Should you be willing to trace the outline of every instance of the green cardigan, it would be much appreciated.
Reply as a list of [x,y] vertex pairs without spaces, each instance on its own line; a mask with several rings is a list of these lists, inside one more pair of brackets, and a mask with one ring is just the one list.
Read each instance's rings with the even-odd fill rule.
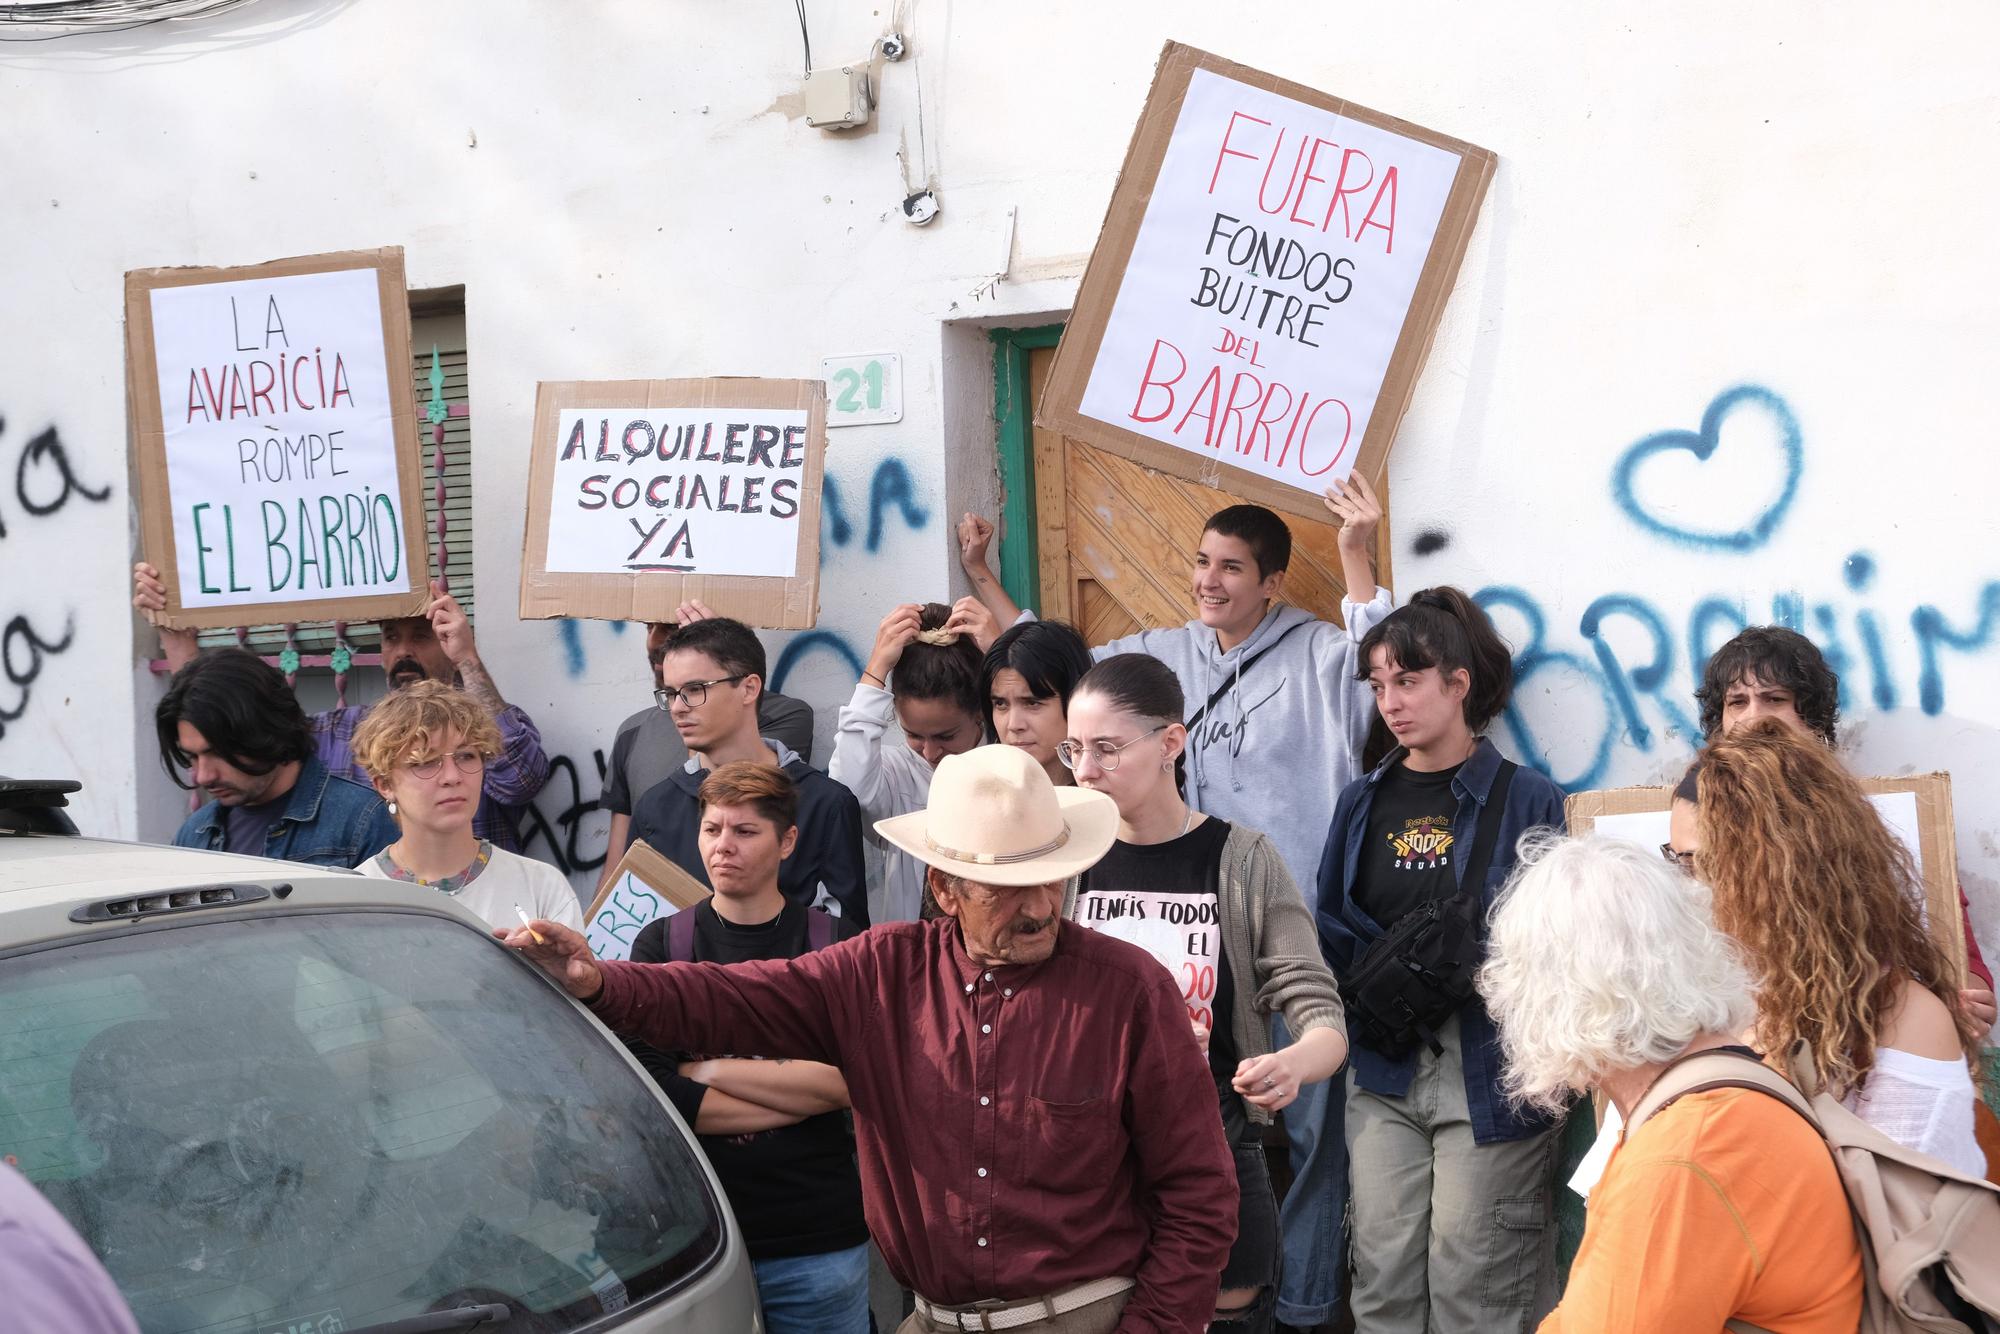
[[[1230,1031],[1237,1051],[1243,1060],[1272,1051],[1267,1015],[1281,1012],[1294,1039],[1313,1027],[1330,1027],[1345,1034],[1344,1010],[1336,981],[1321,956],[1314,919],[1272,842],[1263,833],[1233,824],[1222,851],[1218,892],[1225,955],[1234,981]],[[1066,887],[1063,914],[1074,921],[1079,880],[1073,878]],[[1245,1109],[1253,1123],[1270,1124],[1272,1115],[1245,1101]]]

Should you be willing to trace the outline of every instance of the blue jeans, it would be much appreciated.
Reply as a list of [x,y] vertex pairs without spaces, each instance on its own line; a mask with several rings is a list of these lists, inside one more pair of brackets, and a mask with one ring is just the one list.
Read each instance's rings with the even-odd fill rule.
[[[1348,1184],[1344,1121],[1345,1098],[1342,1076],[1302,1087],[1298,1098],[1281,1113],[1290,1143],[1293,1180],[1280,1208],[1282,1262],[1275,1315],[1280,1322],[1305,1329],[1330,1321],[1341,1295],[1345,1263],[1345,1220]],[[1273,1044],[1280,1049],[1292,1040],[1280,1015],[1271,1016]]]
[[755,1261],[753,1267],[767,1331],[771,1334],[869,1334],[869,1247],[865,1244],[850,1249],[820,1254]]

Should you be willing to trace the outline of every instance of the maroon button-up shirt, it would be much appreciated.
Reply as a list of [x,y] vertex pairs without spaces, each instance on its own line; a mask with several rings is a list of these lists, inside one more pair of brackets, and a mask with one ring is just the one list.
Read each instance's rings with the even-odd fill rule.
[[1154,959],[1132,945],[1063,921],[1052,957],[1041,965],[981,968],[967,957],[954,919],[884,924],[848,941],[792,959],[729,965],[603,963],[604,988],[593,1007],[610,1027],[658,1046],[818,1060],[842,1069],[854,1110],[866,1219],[892,1273],[927,1299],[949,1306],[1044,1295],[1115,1274],[1137,1281],[1119,1331],[1199,1331],[1207,1327],[1237,1223],[1237,1188],[1206,1061],[1193,1040],[1177,984]]

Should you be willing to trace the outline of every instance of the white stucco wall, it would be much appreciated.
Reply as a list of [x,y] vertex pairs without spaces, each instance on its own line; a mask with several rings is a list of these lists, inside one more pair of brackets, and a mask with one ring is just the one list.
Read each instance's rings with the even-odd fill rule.
[[[820,626],[783,681],[820,707],[823,739],[888,599],[944,597],[957,579],[948,530],[957,508],[993,505],[990,355],[974,322],[1032,323],[1069,305],[1163,39],[1186,40],[1492,148],[1501,166],[1391,468],[1400,590],[1448,580],[1482,590],[1525,659],[1516,726],[1501,733],[1571,786],[1661,780],[1689,753],[1691,622],[1701,612],[1709,645],[1788,599],[1808,632],[1846,659],[1853,763],[1864,771],[1953,770],[1963,871],[1988,943],[2000,948],[2000,572],[1990,503],[2000,484],[1984,391],[2000,348],[1994,161],[2000,12],[1969,1],[1901,12],[1861,5],[1427,6],[956,4],[811,5],[819,62],[860,57],[892,25],[908,34],[913,58],[881,69],[878,125],[849,137],[808,130],[797,111],[798,31],[784,6],[267,0],[217,24],[0,49],[0,232],[10,239],[0,339],[1,771],[82,775],[84,821],[107,832],[165,835],[181,808],[158,775],[147,719],[158,685],[132,664],[152,647],[124,609],[131,498],[125,475],[119,284],[126,269],[402,243],[413,287],[465,284],[474,400],[480,638],[498,680],[570,762],[541,802],[565,862],[597,855],[602,816],[564,832],[599,790],[595,757],[647,684],[636,636],[512,619],[532,396],[537,379],[707,374],[813,375],[823,355],[894,349],[907,369],[902,423],[834,432],[828,462],[846,527],[829,522]],[[79,483],[112,493],[30,516],[15,493],[19,451],[54,426]],[[1743,384],[1706,463],[1658,433],[1698,430],[1711,403]],[[936,184],[945,214],[920,231],[898,217],[906,180]],[[1767,516],[1768,539],[1744,552],[1658,530],[1747,528]],[[65,489],[47,449],[26,474],[36,505]],[[1628,506],[1614,496],[1613,470],[1646,440]]]

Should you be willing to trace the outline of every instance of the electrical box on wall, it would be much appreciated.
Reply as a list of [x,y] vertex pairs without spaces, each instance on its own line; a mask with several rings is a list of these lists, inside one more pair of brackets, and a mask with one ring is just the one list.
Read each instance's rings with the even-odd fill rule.
[[865,69],[849,65],[812,70],[806,77],[803,88],[806,123],[810,126],[830,130],[852,129],[866,124],[870,120],[872,105],[869,76]]

